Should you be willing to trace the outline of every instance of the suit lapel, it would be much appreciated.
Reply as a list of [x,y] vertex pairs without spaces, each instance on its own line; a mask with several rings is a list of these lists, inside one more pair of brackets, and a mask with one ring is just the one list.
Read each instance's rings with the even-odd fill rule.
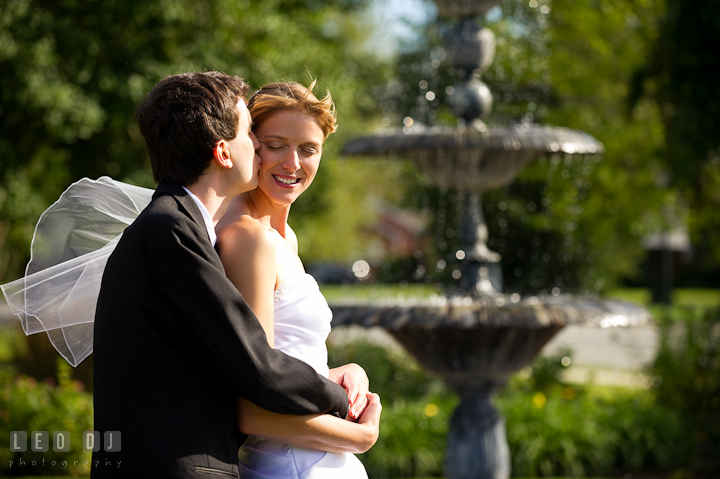
[[211,239],[207,235],[207,228],[201,212],[194,200],[190,196],[182,187],[176,184],[168,182],[161,182],[153,195],[153,199],[165,195],[173,196],[185,212],[202,230],[206,232],[206,236],[209,243]]

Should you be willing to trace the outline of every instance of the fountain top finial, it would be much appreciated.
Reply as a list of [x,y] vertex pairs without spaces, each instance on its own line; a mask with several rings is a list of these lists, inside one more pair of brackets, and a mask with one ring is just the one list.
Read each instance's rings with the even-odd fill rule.
[[491,8],[500,3],[500,0],[434,0],[439,12],[441,16],[458,18],[463,17],[474,17],[483,15]]

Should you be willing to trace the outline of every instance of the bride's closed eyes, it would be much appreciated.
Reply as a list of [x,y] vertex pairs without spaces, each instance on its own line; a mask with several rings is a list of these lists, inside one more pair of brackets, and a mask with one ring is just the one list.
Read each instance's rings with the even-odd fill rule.
[[[285,143],[268,141],[258,140],[269,149],[273,151],[277,151],[281,150],[287,146]],[[312,145],[307,145],[300,148],[302,152],[309,156],[317,154],[320,152],[320,148]]]

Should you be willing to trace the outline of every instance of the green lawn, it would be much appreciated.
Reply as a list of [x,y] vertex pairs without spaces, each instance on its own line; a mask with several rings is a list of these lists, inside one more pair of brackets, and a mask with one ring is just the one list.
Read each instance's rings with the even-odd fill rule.
[[436,295],[442,295],[442,290],[436,286],[420,284],[366,284],[344,285],[324,285],[320,287],[328,302],[340,301],[345,299],[362,300],[373,299],[371,300],[390,299],[397,298],[401,299],[413,297],[416,298],[426,298]]
[[[701,306],[705,307],[712,306],[720,306],[720,289],[675,289],[673,292],[673,304],[681,306]],[[651,299],[651,294],[650,290],[642,288],[635,288],[631,289],[620,289],[612,291],[607,294],[607,297],[627,300],[643,304],[648,304]]]
[[[398,298],[402,299],[411,297],[420,298],[427,298],[433,295],[443,295],[442,289],[436,286],[420,284],[359,284],[355,285],[321,285],[321,289],[329,302],[340,301],[344,299],[363,300],[376,300]],[[684,306],[720,306],[720,289],[675,289],[673,293],[674,304]],[[620,299],[648,305],[651,299],[650,289],[642,288],[615,289],[607,293],[605,297]]]

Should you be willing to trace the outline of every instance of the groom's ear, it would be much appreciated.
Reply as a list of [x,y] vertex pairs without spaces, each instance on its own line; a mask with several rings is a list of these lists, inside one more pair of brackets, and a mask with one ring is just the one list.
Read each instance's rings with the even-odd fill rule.
[[220,166],[224,168],[232,168],[233,164],[230,153],[229,144],[224,140],[219,140],[214,149],[213,150],[213,160]]

